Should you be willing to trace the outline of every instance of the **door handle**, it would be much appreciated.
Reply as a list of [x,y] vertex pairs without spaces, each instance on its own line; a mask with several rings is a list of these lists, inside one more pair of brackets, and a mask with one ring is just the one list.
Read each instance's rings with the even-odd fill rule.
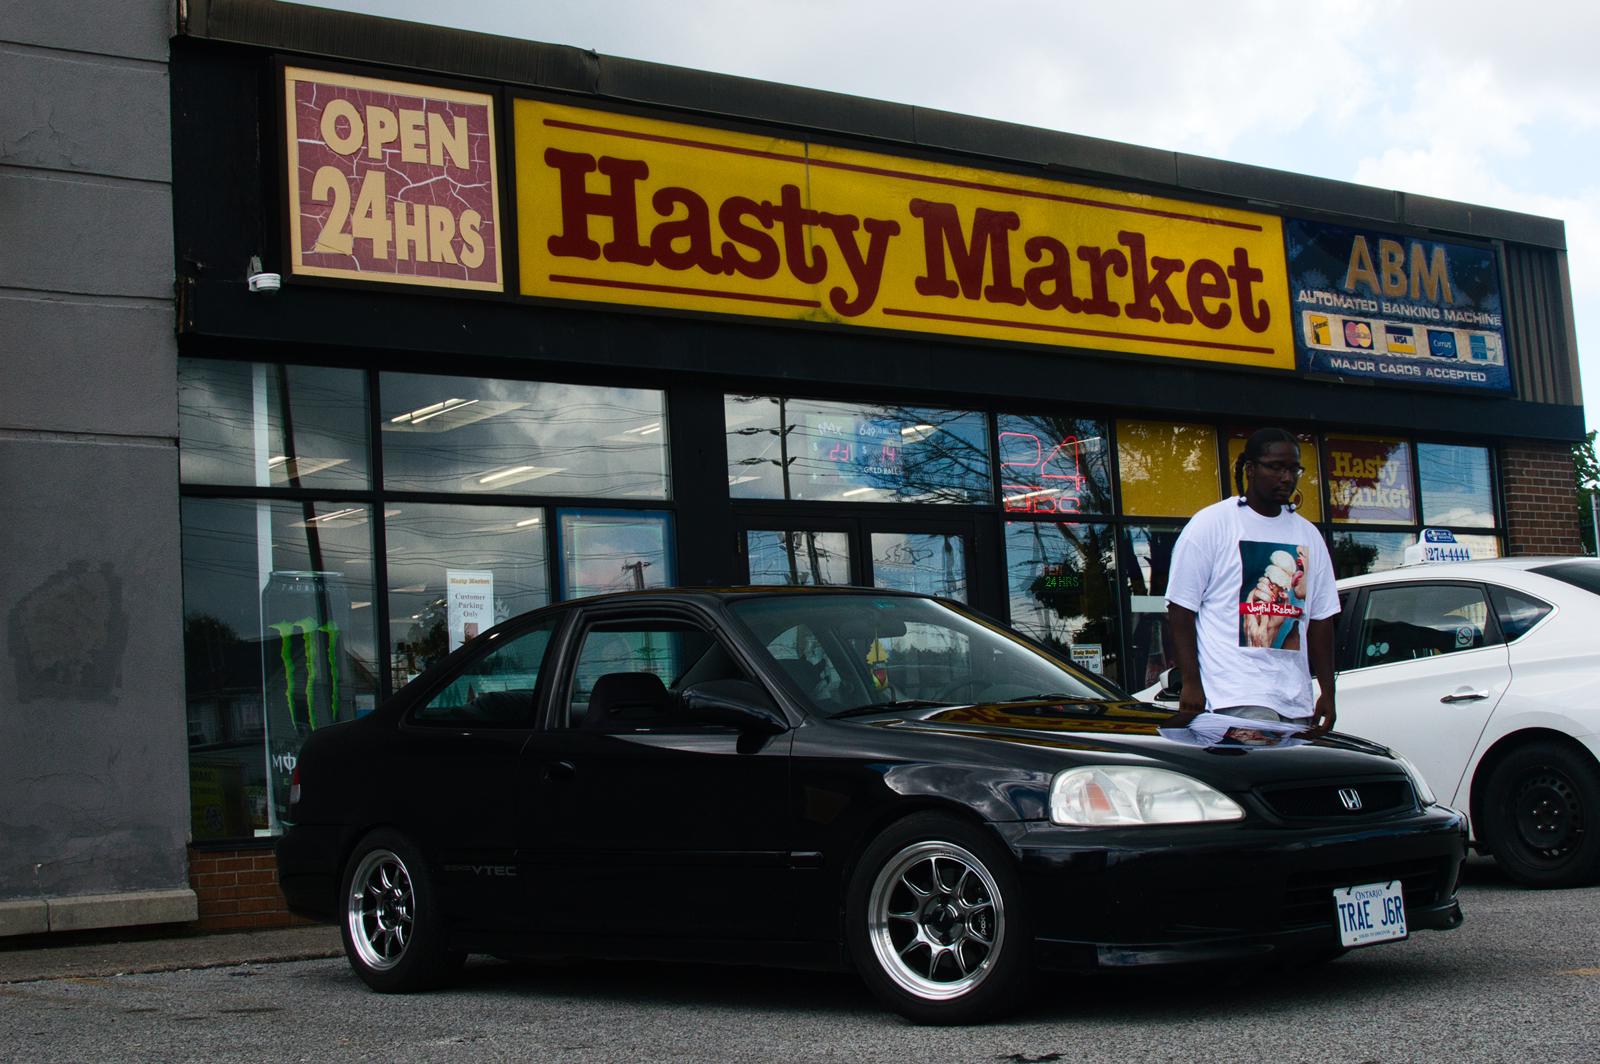
[[1450,704],[1482,700],[1487,699],[1490,695],[1488,691],[1459,691],[1439,698],[1441,703]]
[[576,776],[576,766],[569,761],[564,760],[548,764],[543,769],[542,776],[545,782],[556,783],[569,781]]

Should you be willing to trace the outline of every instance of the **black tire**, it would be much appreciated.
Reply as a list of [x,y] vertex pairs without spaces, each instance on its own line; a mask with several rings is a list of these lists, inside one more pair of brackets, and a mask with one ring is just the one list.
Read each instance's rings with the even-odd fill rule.
[[852,958],[862,978],[881,1001],[914,1022],[928,1024],[965,1024],[990,1019],[1023,1003],[1031,974],[1031,930],[1013,857],[1000,845],[974,826],[944,814],[918,813],[891,825],[866,848],[849,883],[846,901],[846,931]]
[[439,986],[462,965],[466,954],[446,948],[441,911],[429,872],[418,849],[402,835],[386,828],[369,832],[353,850],[342,879],[341,936],[350,965],[369,988],[384,993],[406,993]]
[[1538,742],[1516,749],[1496,765],[1487,781],[1482,808],[1484,842],[1508,876],[1519,883],[1534,888],[1560,888],[1592,884],[1600,879],[1600,773],[1590,757],[1556,743]]

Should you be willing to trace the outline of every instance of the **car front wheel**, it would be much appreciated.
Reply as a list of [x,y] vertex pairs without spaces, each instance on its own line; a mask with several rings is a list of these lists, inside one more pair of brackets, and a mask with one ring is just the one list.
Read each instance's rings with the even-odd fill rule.
[[892,825],[867,848],[852,878],[846,910],[851,952],[862,978],[882,1001],[915,1022],[938,1024],[970,1023],[989,1018],[1020,1003],[1029,974],[1030,932],[1011,855],[975,827],[943,814],[917,814]]
[[440,913],[430,877],[419,852],[404,836],[389,830],[378,830],[364,837],[351,854],[343,879],[342,939],[349,962],[359,977],[373,989],[385,993],[409,992],[435,986],[461,964],[465,954],[445,949]]
[[1484,808],[1484,836],[1489,848],[1508,876],[1529,887],[1554,888],[1591,884],[1600,878],[1600,775],[1591,759],[1561,745],[1540,742],[1517,749],[1494,767],[1486,785]]

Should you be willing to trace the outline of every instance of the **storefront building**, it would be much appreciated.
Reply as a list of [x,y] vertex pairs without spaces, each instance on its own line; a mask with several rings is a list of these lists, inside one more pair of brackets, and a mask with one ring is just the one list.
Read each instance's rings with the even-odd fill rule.
[[[1190,513],[1232,492],[1232,462],[1255,427],[1282,424],[1302,438],[1301,512],[1325,532],[1342,575],[1395,565],[1424,527],[1448,528],[1477,555],[1579,552],[1569,449],[1584,431],[1560,222],[870,101],[286,5],[217,1],[182,5],[168,52],[101,64],[160,76],[170,87],[170,175],[79,174],[67,155],[23,163],[51,218],[85,185],[123,197],[167,196],[170,268],[144,246],[138,293],[88,293],[79,279],[5,286],[68,295],[12,300],[12,313],[83,375],[51,386],[88,404],[1,402],[6,485],[32,553],[5,561],[16,716],[6,806],[18,811],[0,873],[0,934],[68,928],[69,898],[99,897],[74,926],[199,918],[212,927],[278,922],[269,857],[299,743],[314,729],[362,714],[462,641],[512,614],[570,597],[663,585],[861,584],[943,594],[998,617],[1131,690],[1171,663],[1162,598],[1172,542]],[[36,622],[72,639],[60,591],[104,603],[100,656],[49,655]],[[118,334],[106,308],[166,316],[170,336],[128,362],[92,339]],[[74,525],[62,534],[42,471],[54,461],[73,484]],[[28,26],[25,53],[43,68],[78,46]],[[24,731],[30,699],[70,726]],[[41,356],[19,365],[24,384],[64,364]],[[59,860],[68,852],[112,857],[98,868]],[[125,203],[102,212],[113,230],[131,213]]]

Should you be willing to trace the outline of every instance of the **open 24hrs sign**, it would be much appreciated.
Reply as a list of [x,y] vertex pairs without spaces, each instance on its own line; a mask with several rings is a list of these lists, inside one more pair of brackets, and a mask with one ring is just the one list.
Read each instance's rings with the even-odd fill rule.
[[494,291],[503,290],[493,97],[484,94],[290,66],[284,72],[290,266],[295,275]]

